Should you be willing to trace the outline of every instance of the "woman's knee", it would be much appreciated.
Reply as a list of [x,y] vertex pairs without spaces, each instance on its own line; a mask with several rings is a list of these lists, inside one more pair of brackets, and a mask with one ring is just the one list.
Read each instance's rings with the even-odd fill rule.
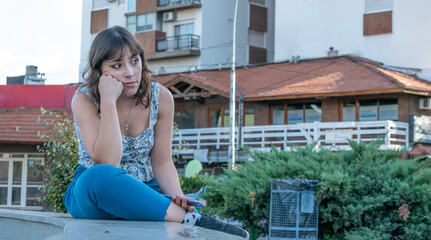
[[79,180],[81,184],[84,182],[89,185],[96,186],[96,187],[101,185],[105,186],[109,186],[111,181],[115,181],[116,177],[122,175],[122,174],[126,174],[124,170],[108,164],[102,164],[100,165],[96,165],[86,170],[81,176]]

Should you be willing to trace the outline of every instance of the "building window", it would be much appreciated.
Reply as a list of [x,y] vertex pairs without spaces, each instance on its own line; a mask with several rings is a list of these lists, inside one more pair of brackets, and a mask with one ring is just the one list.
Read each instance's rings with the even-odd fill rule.
[[[214,108],[210,109],[210,127],[228,127],[229,125],[229,115],[228,113],[229,109],[224,107],[219,107],[221,108]],[[227,109],[227,113],[226,115],[226,111]]]
[[130,33],[131,32],[133,34],[137,33],[136,32],[136,16],[134,15],[130,16],[127,16],[126,19],[126,27]]
[[381,99],[361,100],[355,99],[357,100],[349,100],[341,102],[342,110],[340,118],[343,121],[366,121],[389,120],[398,120],[398,108],[397,99]]
[[316,121],[320,122],[321,121],[322,109],[321,111],[321,106],[320,102],[319,104],[312,103],[314,104],[305,104],[305,122],[316,122]]
[[185,24],[177,25],[175,27],[175,36],[179,36],[189,34],[194,34],[194,23],[189,23]]
[[306,104],[301,103],[297,104],[286,104],[272,105],[270,106],[271,110],[271,121],[272,125],[291,124],[301,123],[306,122],[310,122],[321,121],[321,113],[322,115],[321,107],[321,103],[308,103]]
[[174,32],[175,36],[174,37],[174,41],[168,41],[168,49],[189,49],[195,46],[196,46],[196,38],[193,37],[194,31],[194,23],[189,23],[185,24],[177,25],[174,28]]
[[127,0],[127,6],[126,10],[128,10],[125,12],[136,12],[136,0]]
[[93,0],[93,4],[92,8],[93,10],[107,8],[109,3],[107,2],[109,1],[103,0]]
[[285,106],[287,105],[274,105],[276,106],[272,106],[271,113],[272,111],[272,124],[275,125],[281,125],[286,123],[285,118],[285,112],[286,114]]
[[388,11],[392,11],[393,9],[393,0],[365,0],[365,13],[371,13]]
[[119,0],[118,3],[118,5],[123,5],[127,2],[124,0]]
[[244,113],[244,126],[255,126],[255,115],[254,108],[250,107],[246,107]]
[[249,0],[250,3],[253,3],[259,5],[266,6],[266,0]]
[[42,195],[40,189],[43,180],[41,170],[45,156],[41,154],[22,154],[0,153],[0,206],[35,207],[41,208],[42,204]]
[[147,14],[138,15],[137,17],[137,31],[148,31],[155,30],[155,13],[149,13]]
[[[210,120],[209,126],[212,127],[229,127],[229,121],[230,123],[229,114],[229,106],[225,107],[221,107],[211,108],[209,110],[210,117],[209,115],[209,122]],[[238,109],[236,106],[236,119],[235,126],[238,126],[237,122],[238,118]]]
[[263,48],[265,48],[265,32],[261,32],[250,29],[249,30],[248,39],[249,41],[249,45],[252,46]]
[[353,100],[353,102],[345,102],[343,103],[342,114],[342,121],[356,121],[356,104]]
[[379,102],[379,120],[398,120],[398,106],[397,99],[380,99]]
[[174,121],[177,125],[179,129],[187,129],[194,128],[194,123],[195,115],[194,117],[195,112],[196,111],[192,110],[188,109],[190,110],[176,110],[174,114]]

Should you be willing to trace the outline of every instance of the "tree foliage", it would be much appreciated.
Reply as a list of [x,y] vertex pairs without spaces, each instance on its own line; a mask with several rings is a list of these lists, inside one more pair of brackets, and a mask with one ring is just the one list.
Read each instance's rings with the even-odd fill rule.
[[[53,208],[53,211],[58,212],[67,212],[67,211],[63,203],[63,197],[68,185],[72,182],[75,169],[78,165],[78,144],[75,138],[75,128],[73,122],[69,119],[62,116],[52,111],[48,111],[42,108],[41,107],[42,118],[37,119],[39,123],[49,130],[49,134],[45,135],[39,132],[38,134],[45,142],[41,145],[37,146],[39,151],[46,154],[46,158],[45,165],[42,170],[43,171],[44,179],[43,184],[41,188],[43,196],[44,203]],[[52,120],[47,120],[42,116],[47,116],[50,115]]]
[[350,142],[351,151],[342,151],[334,152],[322,149],[318,151],[313,150],[313,146],[301,147],[295,147],[290,151],[279,151],[274,148],[272,152],[251,152],[251,157],[255,160],[244,162],[243,166],[238,166],[236,171],[230,170],[225,171],[227,178],[220,182],[214,182],[209,185],[203,197],[207,200],[207,213],[235,219],[244,223],[254,239],[261,233],[267,232],[270,214],[270,192],[272,179],[308,179],[321,181],[316,190],[315,200],[319,202],[319,236],[325,239],[431,239],[431,190],[431,159],[420,159],[402,160],[398,158],[400,151],[379,151],[379,142],[365,143]]

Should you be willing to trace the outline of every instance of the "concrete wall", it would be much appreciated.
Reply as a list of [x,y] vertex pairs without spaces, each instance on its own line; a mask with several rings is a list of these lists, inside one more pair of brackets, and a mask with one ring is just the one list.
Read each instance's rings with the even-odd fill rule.
[[80,55],[79,72],[79,82],[83,82],[82,74],[86,65],[87,65],[89,52],[92,40],[92,35],[90,31],[91,24],[91,19],[92,1],[82,1],[82,17],[81,38],[81,51]]
[[3,210],[0,209],[0,238],[4,240],[39,239],[46,239],[62,233],[65,225],[64,221],[60,219],[56,219],[55,217],[70,217],[70,215],[38,212],[25,211]]
[[431,31],[429,30],[431,1],[425,0],[414,0],[410,1],[400,0],[393,0],[392,33],[369,36],[363,36],[363,16],[365,12],[365,0],[353,0],[349,1],[341,0],[318,1],[314,0],[276,0],[275,27],[275,61],[289,60],[292,55],[299,55],[303,58],[325,57],[331,45],[342,54],[353,54],[394,66],[427,69],[431,69],[431,59],[428,55],[431,51]]

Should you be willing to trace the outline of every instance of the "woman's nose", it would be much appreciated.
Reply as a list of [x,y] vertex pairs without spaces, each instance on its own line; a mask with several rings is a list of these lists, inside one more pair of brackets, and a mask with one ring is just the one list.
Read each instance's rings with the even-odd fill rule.
[[125,66],[124,75],[126,77],[130,77],[134,75],[133,68],[130,64],[126,64]]

